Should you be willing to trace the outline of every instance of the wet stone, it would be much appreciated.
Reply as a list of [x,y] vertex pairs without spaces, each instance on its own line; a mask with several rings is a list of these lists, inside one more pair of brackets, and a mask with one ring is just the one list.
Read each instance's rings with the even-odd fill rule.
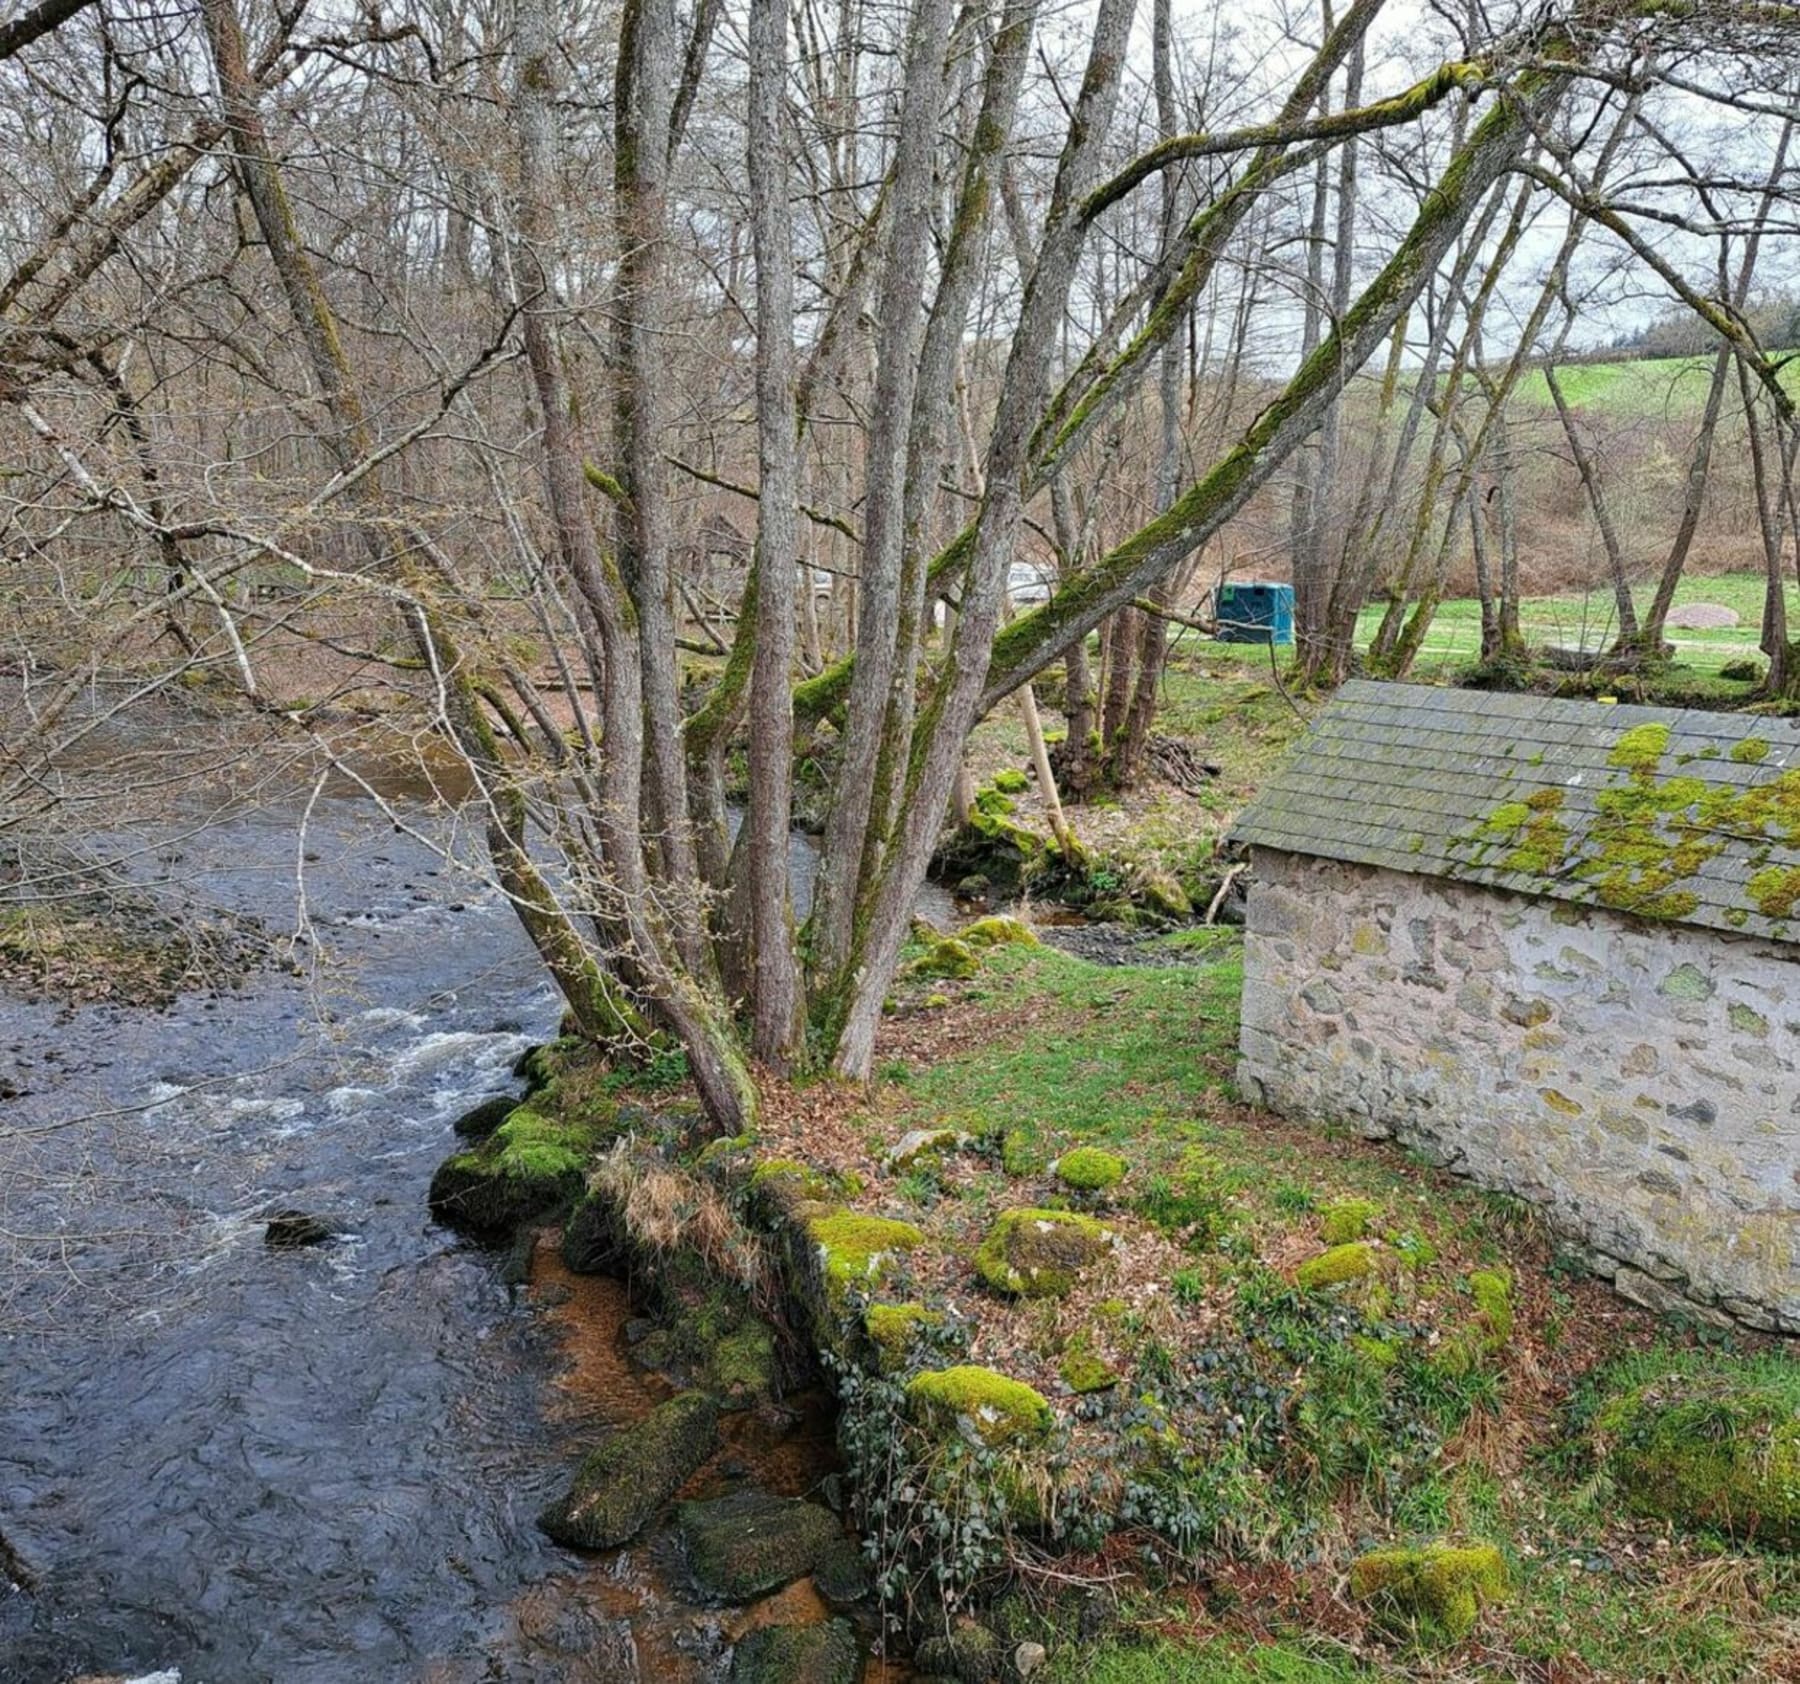
[[295,1250],[323,1244],[333,1238],[336,1231],[332,1224],[323,1219],[296,1209],[283,1209],[271,1213],[267,1219],[264,1234],[264,1244],[272,1250]]
[[473,1140],[483,1140],[489,1137],[518,1105],[519,1101],[511,1095],[495,1095],[484,1099],[458,1117],[451,1127],[458,1137]]
[[852,1626],[840,1618],[820,1625],[767,1626],[750,1633],[736,1646],[730,1674],[731,1684],[854,1684],[860,1664],[860,1647]]
[[717,1444],[717,1409],[712,1400],[698,1393],[683,1393],[666,1401],[635,1425],[621,1431],[583,1461],[566,1496],[543,1510],[538,1521],[543,1530],[566,1547],[594,1550],[618,1547],[633,1538],[711,1455]]
[[742,1490],[713,1500],[682,1503],[677,1514],[693,1581],[703,1594],[729,1602],[746,1602],[791,1583],[832,1561],[845,1540],[839,1523],[827,1508],[799,1499],[779,1498],[757,1490]]

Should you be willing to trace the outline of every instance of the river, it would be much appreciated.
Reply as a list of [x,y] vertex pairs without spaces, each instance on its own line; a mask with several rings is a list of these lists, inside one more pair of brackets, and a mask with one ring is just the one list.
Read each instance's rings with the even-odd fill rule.
[[[330,797],[313,806],[305,847],[312,972],[257,971],[224,993],[186,995],[165,1011],[0,1002],[0,1071],[15,1090],[0,1123],[0,1531],[23,1563],[31,1589],[0,1587],[0,1682],[56,1684],[77,1675],[177,1671],[183,1684],[683,1680],[715,1679],[743,1622],[810,1617],[800,1590],[775,1609],[729,1614],[686,1604],[666,1535],[623,1554],[583,1562],[548,1543],[533,1523],[584,1448],[659,1395],[621,1356],[622,1288],[537,1270],[530,1290],[506,1285],[497,1260],[430,1223],[424,1194],[462,1108],[508,1087],[519,1050],[553,1033],[559,1010],[506,906],[426,843],[454,847],[453,814],[409,806],[402,831],[368,801]],[[295,925],[296,812],[240,811],[167,843],[162,864],[216,902],[283,932]],[[726,1461],[784,1493],[808,1490],[830,1466],[829,1424],[815,1411],[785,1443],[762,1443],[742,1420]],[[330,1244],[289,1252],[264,1245],[265,1216],[285,1206],[322,1216],[341,1230]]]

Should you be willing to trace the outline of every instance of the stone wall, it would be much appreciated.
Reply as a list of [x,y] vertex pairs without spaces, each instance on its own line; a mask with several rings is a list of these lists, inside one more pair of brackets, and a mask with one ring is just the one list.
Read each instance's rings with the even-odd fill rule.
[[1437,1164],[1537,1203],[1625,1294],[1658,1309],[1683,1304],[1759,1327],[1800,1333],[1800,948],[1507,894],[1451,881],[1256,849],[1249,900],[1240,1072],[1245,1094],[1292,1118],[1342,1121],[1373,1137],[1394,1136]]

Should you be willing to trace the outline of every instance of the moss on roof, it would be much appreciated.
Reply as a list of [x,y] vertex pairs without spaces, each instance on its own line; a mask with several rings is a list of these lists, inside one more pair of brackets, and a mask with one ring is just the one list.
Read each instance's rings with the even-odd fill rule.
[[1238,841],[1303,854],[1457,879],[1634,914],[1792,941],[1800,938],[1800,728],[1785,721],[1723,713],[1606,705],[1541,697],[1357,681],[1347,684],[1233,831]]

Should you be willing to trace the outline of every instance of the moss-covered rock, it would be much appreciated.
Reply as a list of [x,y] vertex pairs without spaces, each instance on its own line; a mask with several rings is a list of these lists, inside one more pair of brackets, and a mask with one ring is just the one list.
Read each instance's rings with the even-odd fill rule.
[[879,1304],[870,1306],[864,1316],[864,1327],[876,1352],[878,1365],[883,1373],[892,1373],[902,1369],[922,1339],[944,1324],[943,1312],[916,1304]]
[[1063,1296],[1072,1289],[1079,1275],[1107,1252],[1112,1236],[1108,1229],[1092,1217],[1070,1212],[1035,1209],[1017,1209],[1002,1213],[975,1255],[975,1265],[980,1278],[995,1291],[1032,1298]]
[[739,1165],[753,1153],[757,1142],[754,1134],[746,1132],[735,1136],[716,1138],[707,1142],[694,1157],[695,1167],[703,1169],[714,1169]]
[[1128,1168],[1123,1158],[1097,1147],[1086,1146],[1076,1148],[1064,1154],[1053,1167],[1056,1178],[1073,1191],[1098,1192],[1113,1188],[1124,1180]]
[[567,1495],[541,1512],[538,1523],[555,1541],[568,1547],[594,1550],[612,1548],[628,1542],[675,1494],[716,1449],[718,1413],[711,1399],[699,1393],[685,1393],[666,1400],[638,1423],[619,1432],[581,1463]]
[[1024,792],[1029,786],[1029,776],[1020,768],[1005,768],[996,773],[992,781],[992,787],[1004,794],[1012,795]]
[[991,915],[970,923],[959,932],[960,937],[967,945],[978,950],[985,950],[1006,945],[1036,947],[1042,944],[1030,926],[1016,916],[1002,915]]
[[1734,1373],[1674,1373],[1638,1386],[1608,1404],[1595,1416],[1608,1470],[1636,1512],[1691,1527],[1707,1528],[1789,1550],[1800,1549],[1800,1370],[1791,1383]]
[[1473,1629],[1482,1607],[1504,1600],[1510,1579],[1501,1552],[1489,1545],[1460,1547],[1440,1543],[1417,1548],[1384,1549],[1363,1556],[1352,1564],[1349,1577],[1352,1598],[1370,1604],[1378,1614],[1393,1624],[1417,1628],[1423,1635],[1459,1640]]
[[1084,1346],[1073,1346],[1064,1352],[1059,1362],[1058,1372],[1064,1383],[1078,1396],[1106,1391],[1118,1383],[1119,1376],[1105,1361]]
[[851,1288],[873,1289],[894,1260],[924,1243],[922,1230],[907,1222],[842,1210],[810,1218],[806,1223],[807,1234],[817,1248],[820,1265],[828,1294],[837,1302]]
[[778,1363],[774,1334],[768,1325],[752,1315],[744,1314],[735,1319],[733,1326],[712,1341],[704,1366],[697,1377],[728,1409],[746,1409],[775,1398],[778,1389]]
[[948,1632],[925,1639],[917,1647],[914,1658],[915,1671],[920,1675],[952,1680],[959,1684],[991,1684],[1001,1677],[1004,1657],[1003,1645],[997,1634],[974,1620],[962,1619]]
[[1332,1247],[1367,1238],[1373,1224],[1381,1215],[1380,1207],[1371,1201],[1357,1198],[1346,1198],[1329,1203],[1320,1213],[1319,1238],[1326,1246]]
[[1047,859],[1055,853],[1049,838],[1017,822],[1005,809],[1011,803],[1003,796],[984,804],[976,803],[967,823],[956,830],[934,857],[933,870],[939,877],[961,885],[978,877],[986,887],[1014,888],[1043,876]]
[[573,1204],[582,1194],[585,1171],[594,1153],[613,1131],[597,1119],[569,1122],[526,1106],[516,1107],[485,1141],[444,1161],[434,1175],[429,1194],[430,1211],[439,1222],[484,1239],[500,1239],[522,1223]]
[[1170,922],[1181,922],[1192,918],[1194,909],[1190,898],[1177,880],[1167,872],[1151,871],[1143,874],[1133,888],[1133,903],[1154,918]]
[[735,1603],[748,1602],[814,1572],[820,1563],[835,1556],[845,1541],[841,1526],[828,1509],[800,1499],[780,1498],[758,1490],[743,1490],[715,1499],[679,1504],[678,1521],[694,1585],[707,1597]]
[[906,975],[911,978],[953,981],[968,980],[979,973],[980,963],[977,953],[968,943],[957,937],[942,937],[931,943],[923,954],[907,966]]
[[907,1384],[907,1395],[914,1417],[927,1424],[943,1426],[966,1420],[989,1445],[1028,1443],[1044,1438],[1054,1424],[1054,1415],[1046,1399],[1032,1387],[985,1367],[966,1365],[919,1373]]
[[731,1684],[853,1684],[860,1668],[860,1648],[853,1627],[844,1619],[833,1619],[822,1624],[806,1626],[768,1626],[748,1633],[734,1650],[730,1675]]
[[451,1127],[458,1137],[474,1141],[486,1140],[519,1105],[518,1099],[508,1095],[494,1095],[482,1100],[458,1117]]
[[514,1063],[512,1073],[525,1082],[528,1097],[550,1085],[560,1074],[588,1050],[583,1043],[572,1037],[563,1036],[554,1041],[526,1048]]
[[932,1162],[959,1151],[969,1143],[969,1137],[954,1127],[912,1129],[906,1132],[884,1156],[887,1167],[894,1170],[907,1170],[923,1162]]
[[630,1266],[629,1247],[619,1222],[617,1208],[611,1199],[587,1193],[577,1202],[564,1221],[560,1249],[563,1264],[576,1274],[606,1274]]
[[790,1216],[802,1205],[823,1203],[835,1204],[856,1190],[859,1184],[852,1178],[793,1159],[771,1158],[757,1163],[750,1173],[749,1184],[753,1204],[766,1217]]
[[1358,1241],[1337,1245],[1301,1264],[1296,1273],[1297,1284],[1307,1290],[1317,1290],[1366,1277],[1375,1271],[1376,1260],[1373,1248],[1366,1243]]

